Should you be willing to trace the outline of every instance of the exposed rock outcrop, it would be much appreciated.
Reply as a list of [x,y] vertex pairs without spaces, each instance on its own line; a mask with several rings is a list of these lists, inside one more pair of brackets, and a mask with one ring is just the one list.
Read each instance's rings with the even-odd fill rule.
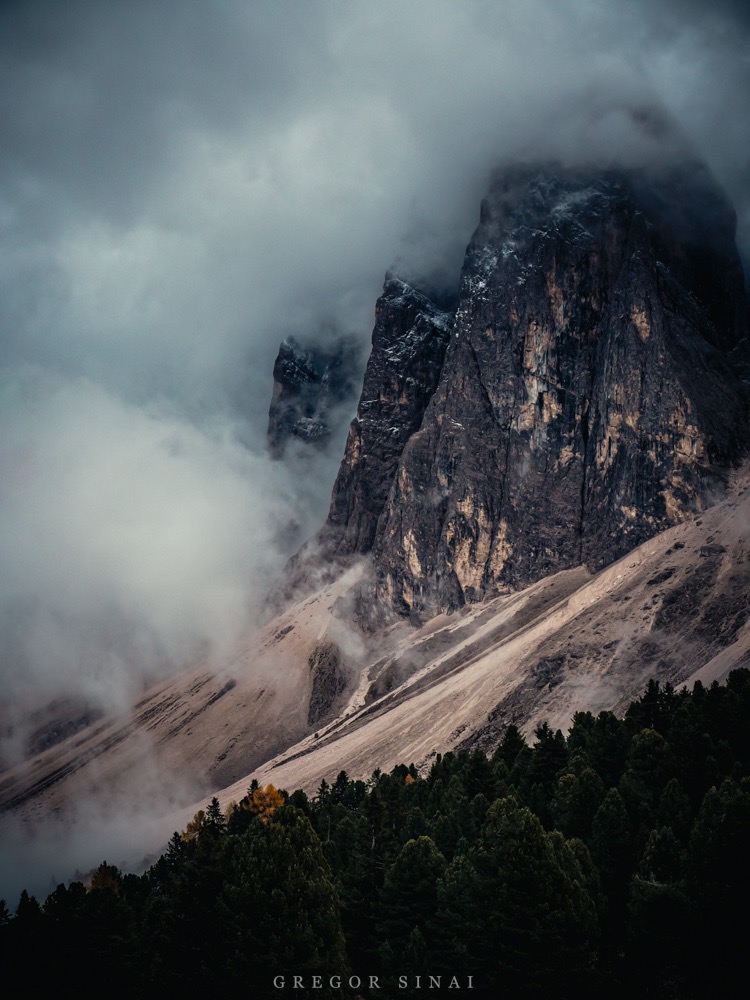
[[376,305],[376,320],[372,336],[372,349],[365,373],[362,393],[356,415],[350,427],[343,460],[334,486],[328,520],[321,537],[326,555],[340,557],[369,551],[406,442],[421,426],[425,410],[437,386],[452,326],[452,314],[444,312],[417,290],[388,272],[382,294]]
[[355,343],[350,338],[340,338],[327,348],[302,346],[291,336],[281,343],[273,371],[274,382],[267,434],[270,454],[275,458],[281,458],[290,440],[295,439],[318,446],[326,444],[331,432],[331,412],[355,394],[353,374],[357,368],[357,352]]
[[308,659],[308,664],[312,677],[312,682],[308,713],[308,725],[316,725],[327,717],[335,706],[339,697],[346,688],[346,677],[339,647],[329,640],[320,640],[314,647]]
[[360,616],[374,623],[388,610],[429,615],[533,582],[548,574],[581,564],[598,570],[657,532],[698,511],[721,491],[726,473],[747,443],[747,394],[740,375],[747,358],[748,309],[741,266],[734,244],[735,214],[705,169],[695,164],[653,174],[519,166],[497,175],[466,254],[455,321],[435,392],[441,351],[429,349],[427,375],[410,397],[405,387],[410,373],[403,354],[415,343],[443,347],[449,324],[430,318],[423,338],[413,335],[419,327],[403,317],[399,293],[387,283],[379,310],[363,397],[350,434],[324,535],[337,537],[340,552],[372,552],[375,580],[360,599]]

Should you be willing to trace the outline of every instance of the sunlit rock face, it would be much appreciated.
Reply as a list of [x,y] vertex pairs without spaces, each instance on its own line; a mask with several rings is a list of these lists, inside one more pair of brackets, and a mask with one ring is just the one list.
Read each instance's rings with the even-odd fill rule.
[[[748,441],[746,392],[742,380],[747,358],[748,309],[741,266],[734,244],[734,211],[703,167],[692,165],[653,173],[573,170],[557,166],[517,167],[497,174],[466,254],[457,309],[445,353],[434,393],[424,379],[425,412],[405,403],[408,374],[400,362],[412,328],[380,303],[368,377],[334,493],[329,523],[350,551],[372,551],[375,578],[360,600],[360,616],[373,622],[390,613],[426,615],[457,607],[579,564],[599,569],[660,530],[700,510],[722,487],[726,473]],[[432,375],[440,354],[431,353]]]

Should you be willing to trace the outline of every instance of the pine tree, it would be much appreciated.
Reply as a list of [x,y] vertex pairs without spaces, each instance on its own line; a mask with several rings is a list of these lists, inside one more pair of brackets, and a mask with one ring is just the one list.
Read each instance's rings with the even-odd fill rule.
[[568,748],[572,755],[578,750],[585,753],[591,765],[597,772],[608,789],[618,784],[624,769],[629,743],[629,736],[624,724],[612,712],[603,711],[595,718],[589,713],[576,713],[568,741]]
[[628,752],[625,771],[620,783],[620,791],[633,819],[639,819],[647,828],[653,824],[659,799],[667,783],[674,772],[674,760],[669,746],[665,738],[655,729],[643,729],[634,735]]
[[548,835],[536,815],[509,798],[497,801],[491,806],[480,842],[469,854],[468,860],[478,876],[475,883],[484,920],[486,939],[492,943],[479,973],[488,990],[502,990],[516,996],[532,996],[556,989],[558,995],[585,979],[595,951],[597,918],[596,909],[587,888],[587,880],[575,855],[560,834]]
[[381,937],[389,941],[396,956],[405,954],[403,950],[412,930],[418,929],[425,949],[433,950],[435,942],[435,915],[437,907],[437,884],[446,867],[446,860],[432,839],[426,835],[406,843],[388,871],[382,893],[380,929]]
[[691,827],[691,811],[690,802],[679,781],[676,777],[672,777],[666,785],[659,799],[656,812],[656,820],[659,825],[669,827],[680,841],[685,842]]
[[178,831],[175,831],[170,839],[165,856],[168,868],[173,871],[177,871],[181,865],[186,853],[185,843]]
[[511,769],[521,751],[528,747],[526,742],[518,727],[514,724],[510,724],[506,729],[500,742],[492,757],[493,763],[498,760],[502,761]]
[[651,831],[636,874],[631,881],[627,908],[626,933],[628,964],[627,974],[633,991],[641,995],[652,994],[659,996],[689,995],[689,985],[683,953],[684,943],[689,936],[690,918],[690,905],[681,880],[683,851],[670,826]]
[[623,939],[629,880],[633,865],[633,838],[630,819],[621,795],[615,787],[607,793],[593,819],[591,836],[589,844],[592,858],[600,873],[602,888],[608,902],[604,928],[605,950],[610,960],[614,962],[619,949],[619,942]]
[[[266,823],[253,824],[242,838],[234,838],[230,845],[228,877],[220,898],[218,913],[222,939],[228,943],[229,951],[215,972],[218,981],[249,989],[258,997],[277,996],[268,975],[268,969],[291,970],[308,978],[312,975],[328,976],[347,972],[347,963],[337,895],[319,840],[306,816],[294,807],[286,806],[275,811]],[[334,993],[324,986],[316,996],[329,997]]]
[[226,820],[220,806],[218,798],[215,795],[210,802],[206,814],[205,830],[212,836],[220,836],[225,833],[226,827]]
[[550,803],[550,815],[555,825],[567,836],[589,839],[594,816],[603,800],[605,791],[603,782],[595,770],[588,766],[577,775],[573,773],[564,774],[558,779],[554,794]]
[[601,874],[604,887],[608,893],[615,887],[623,887],[630,873],[632,866],[632,836],[630,819],[621,795],[617,789],[613,788],[605,796],[593,819],[590,846],[592,856]]

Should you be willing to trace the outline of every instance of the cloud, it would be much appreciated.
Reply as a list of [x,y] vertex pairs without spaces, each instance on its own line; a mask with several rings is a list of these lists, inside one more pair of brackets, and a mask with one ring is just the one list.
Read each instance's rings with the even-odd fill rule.
[[[0,853],[0,890],[12,912],[23,888],[41,901],[62,882],[67,884],[75,877],[87,882],[98,865],[104,859],[125,871],[141,872],[163,852],[170,833],[162,818],[200,797],[200,790],[185,783],[177,776],[159,769],[154,761],[145,754],[139,758],[138,767],[133,767],[113,785],[110,775],[94,760],[86,767],[89,786],[67,800],[64,807],[26,819],[7,813],[0,816],[0,835],[3,849]],[[154,802],[159,802],[160,812],[155,813]]]
[[105,708],[124,707],[145,682],[210,652],[215,658],[228,651],[264,601],[266,581],[278,570],[283,554],[267,544],[297,514],[284,467],[250,452],[233,438],[224,423],[193,425],[163,405],[129,406],[85,378],[65,379],[28,369],[2,385],[5,435],[0,461],[0,503],[3,512],[0,557],[4,570],[0,590],[5,636],[15,638],[3,661],[5,696],[28,703],[39,690],[52,699],[74,689]]
[[98,700],[123,702],[152,674],[177,667],[201,649],[217,649],[251,617],[269,574],[284,561],[284,524],[294,521],[297,540],[322,521],[344,436],[339,427],[328,453],[298,466],[273,465],[264,454],[264,437],[274,355],[284,335],[306,340],[352,333],[366,346],[384,271],[391,265],[433,283],[455,284],[491,169],[511,157],[647,158],[660,146],[638,124],[638,110],[659,103],[731,193],[739,210],[741,244],[750,251],[750,73],[747,14],[740,3],[622,3],[581,0],[306,2],[220,0],[210,3],[25,0],[0,7],[0,119],[4,153],[0,173],[3,370],[6,430],[0,510],[0,547],[6,574],[0,593],[6,636],[0,690],[14,700],[43,680],[45,693],[74,689]]

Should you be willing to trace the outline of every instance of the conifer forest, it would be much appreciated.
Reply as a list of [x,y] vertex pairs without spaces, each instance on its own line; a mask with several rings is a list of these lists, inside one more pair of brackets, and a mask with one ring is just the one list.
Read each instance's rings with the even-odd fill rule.
[[24,891],[15,906],[1,902],[0,941],[5,979],[22,977],[37,990],[69,996],[145,997],[215,996],[238,990],[245,996],[391,997],[457,995],[447,990],[469,990],[472,997],[693,998],[741,995],[750,890],[750,670],[732,671],[726,684],[678,691],[653,681],[620,720],[610,712],[577,714],[567,737],[543,724],[531,743],[511,724],[490,756],[475,748],[436,756],[427,775],[407,763],[361,782],[343,772],[310,796],[252,782],[245,797],[222,811],[216,798],[200,811],[144,874],[125,874],[104,860],[88,879],[59,885],[42,903]]

